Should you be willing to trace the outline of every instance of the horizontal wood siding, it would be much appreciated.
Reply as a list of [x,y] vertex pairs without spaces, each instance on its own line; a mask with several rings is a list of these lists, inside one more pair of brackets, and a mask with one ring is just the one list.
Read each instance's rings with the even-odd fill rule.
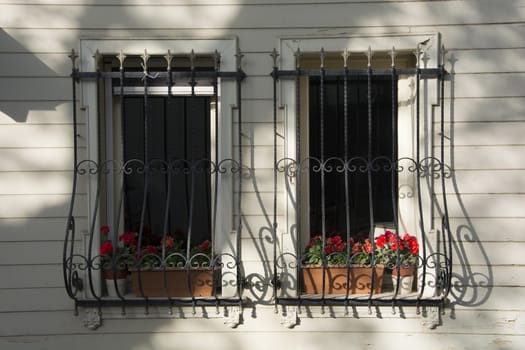
[[[324,348],[389,349],[394,343],[398,349],[525,349],[525,234],[525,100],[525,1],[336,0],[327,2],[312,0],[232,0],[210,1],[169,0],[71,0],[2,0],[0,6],[0,349],[90,349],[98,348],[161,349],[199,349],[213,345],[214,349]],[[293,330],[284,327],[272,303],[273,244],[271,233],[273,214],[273,106],[271,50],[279,48],[280,38],[328,38],[340,36],[371,36],[438,32],[448,51],[446,68],[451,74],[445,88],[446,161],[454,171],[445,181],[453,236],[453,288],[439,327],[429,331],[415,308],[380,308],[369,311],[367,307],[347,310],[340,308],[301,308],[300,323]],[[82,325],[86,309],[77,317],[62,285],[62,245],[72,184],[73,155],[71,69],[67,54],[85,38],[159,39],[172,38],[222,38],[235,36],[244,55],[242,66],[247,75],[242,84],[242,140],[234,139],[233,155],[242,143],[243,163],[252,169],[242,183],[242,265],[252,287],[246,293],[257,306],[243,311],[243,322],[237,329],[229,329],[214,308],[203,310],[180,309],[169,315],[167,308],[152,308],[147,316],[142,308],[128,308],[124,317],[120,308],[103,309],[103,327],[93,333]],[[88,226],[86,180],[81,179],[77,206],[78,250]],[[86,112],[78,113],[80,158],[87,152]],[[286,222],[285,182],[278,182],[278,222]],[[278,133],[285,135],[284,110],[279,110]],[[278,225],[278,234],[287,237],[290,228]],[[284,154],[285,141],[279,141],[278,154]]]

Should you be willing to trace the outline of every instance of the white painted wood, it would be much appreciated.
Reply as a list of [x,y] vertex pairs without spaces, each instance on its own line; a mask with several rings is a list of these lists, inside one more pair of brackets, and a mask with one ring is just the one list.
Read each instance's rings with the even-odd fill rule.
[[[455,146],[480,146],[519,145],[523,145],[525,142],[522,136],[525,129],[525,122],[521,121],[517,121],[515,122],[507,122],[503,123],[493,122],[487,123],[483,122],[463,123],[457,123],[451,126],[450,134],[452,137],[451,143]],[[485,135],[482,137],[478,136],[480,135]]]
[[[523,264],[523,259],[520,253],[524,247],[525,243],[521,242],[476,242],[472,243],[465,240],[463,241],[453,243],[454,259],[456,264],[465,263],[471,265],[485,265],[489,266],[506,265],[510,266]],[[497,235],[497,231],[492,234]],[[517,267],[519,270],[521,267]]]
[[[259,168],[253,170],[248,176],[247,174],[243,179],[241,192],[273,192],[274,188],[274,173],[273,169],[265,169]],[[285,187],[285,181],[282,176],[279,176],[277,182],[277,189],[280,193]]]
[[[243,156],[242,160],[243,164],[248,164],[253,167],[257,169],[261,168],[266,169],[273,169],[273,146],[260,146],[252,151],[249,146],[243,146]],[[282,147],[278,147],[278,154],[282,154]],[[235,147],[233,151],[235,155],[237,152],[236,148]]]
[[[0,158],[3,160],[0,163],[0,171],[70,171],[74,168],[73,161],[73,148],[36,148],[32,149],[28,148],[0,148]],[[79,149],[80,153],[84,154],[86,149]]]
[[[3,242],[0,248],[2,255],[0,258],[0,265],[25,265],[48,264],[62,264],[62,259],[63,241],[41,241],[39,242]],[[78,252],[81,248],[81,244],[77,244]],[[32,254],[26,254],[29,250]]]
[[[31,217],[24,217],[20,218],[0,218],[0,228],[1,226],[0,242],[24,242],[55,241],[62,242],[64,238],[67,221],[66,217],[43,217],[39,218]],[[77,233],[87,230],[87,221],[85,217],[77,216],[75,222]]]
[[[274,126],[273,123],[247,123],[243,123],[242,130],[242,141],[243,145],[251,147],[264,146],[273,146],[273,130]],[[233,144],[237,146],[239,145],[238,135],[234,133],[233,138]],[[279,132],[283,130],[284,126],[282,123],[278,123],[277,128]],[[283,142],[282,138],[278,138],[277,142],[278,146],[282,146]],[[233,123],[234,129],[236,131],[239,123]]]
[[[72,125],[43,124],[39,125],[29,125],[18,123],[19,124],[3,125],[0,131],[0,147],[4,148],[48,148],[73,147],[73,129]],[[77,139],[80,147],[85,146],[86,142],[85,127],[79,126]]]
[[[40,101],[3,101],[0,108],[0,125],[20,123],[29,124],[71,124],[73,119],[72,102]],[[85,120],[82,113],[77,114],[77,120],[80,125],[85,124]]]
[[[71,192],[73,179],[72,172],[0,172],[0,193],[7,194],[66,194]],[[80,183],[78,187],[84,188],[85,184]],[[83,176],[78,179],[83,181]]]
[[445,100],[445,106],[446,120],[456,122],[480,122],[484,121],[489,122],[522,121],[525,119],[525,111],[522,109],[525,102],[525,98],[521,97],[497,98],[454,98],[452,104],[450,99]]
[[447,148],[444,153],[447,159],[446,163],[450,165],[453,169],[462,170],[496,170],[521,169],[525,169],[525,159],[521,156],[525,150],[523,146],[489,146],[470,146],[454,147],[453,149]]
[[517,218],[524,217],[525,212],[523,209],[525,206],[525,195],[517,194],[479,194],[474,195],[464,194],[457,196],[450,194],[447,197],[449,213],[450,217],[484,217]]
[[[211,318],[203,322],[200,317],[191,317],[191,311],[187,313],[187,317],[183,322],[176,317],[168,318],[164,315],[160,317],[152,315],[145,317],[141,311],[137,312],[135,317],[119,318],[120,310],[115,310],[115,316],[104,323],[104,328],[113,338],[126,337],[134,333],[149,334],[162,340],[161,333],[176,333],[179,337],[186,333],[190,333],[197,328],[204,329],[205,333],[222,331],[222,320]],[[310,319],[304,317],[301,326],[301,331],[294,330],[299,335],[309,332],[327,332],[331,329],[341,327],[354,330],[356,339],[359,333],[368,332],[380,327],[384,333],[377,338],[387,335],[395,337],[406,332],[416,333],[422,331],[419,318],[409,309],[404,309],[406,319],[401,318],[400,314],[392,315],[390,307],[381,308],[383,320],[368,314],[367,310],[360,308],[359,319],[338,317],[331,320],[327,312],[324,316],[322,322],[314,322]],[[43,335],[56,335],[74,333],[88,339],[101,337],[100,332],[94,333],[82,327],[78,321],[83,315],[75,316],[69,311],[52,312],[24,312],[9,314],[0,314],[0,319],[5,326],[0,330],[1,334],[38,336]],[[424,331],[428,337],[437,332],[442,337],[448,332],[460,337],[463,330],[467,330],[471,333],[480,332],[487,334],[504,334],[509,331],[515,334],[523,334],[523,312],[513,311],[503,312],[463,310],[452,318],[448,313],[443,317],[444,325],[432,332]],[[262,307],[257,310],[257,318],[247,317],[244,327],[246,333],[273,332],[282,332],[282,327],[272,309]],[[35,319],[35,328],[28,329],[24,321],[28,318]],[[371,340],[376,337],[370,332],[367,339]],[[232,337],[240,336],[238,331],[231,334]],[[211,317],[215,312],[209,312]],[[132,312],[128,308],[128,315]]]
[[243,98],[242,102],[243,114],[243,121],[246,122],[271,123],[273,123],[273,99],[249,99]]
[[5,77],[0,79],[0,100],[18,101],[23,100],[45,101],[52,100],[62,102],[71,100],[72,96],[71,89],[71,79],[62,77],[22,78]]
[[28,53],[22,54],[20,53],[0,54],[0,76],[4,77],[8,76],[21,77],[55,77],[59,76],[64,77],[69,77],[72,67],[67,65],[64,61],[65,53],[61,52],[62,53],[54,53],[38,54]]
[[[242,97],[246,98],[271,99],[273,96],[273,79],[269,76],[256,76],[247,78],[242,87]],[[273,109],[269,110],[273,112]],[[273,113],[272,116],[273,119]]]
[[[478,24],[468,25],[462,24],[450,25],[419,26],[416,32],[423,33],[439,32],[446,41],[446,47],[452,49],[497,49],[520,48],[525,47],[525,29],[518,23],[503,23],[490,25]],[[1,34],[3,39],[3,47],[11,52],[19,52],[23,53],[32,52],[44,53],[49,52],[62,52],[67,55],[73,47],[78,49],[78,33],[73,31],[41,28],[36,29],[26,28],[4,28]],[[301,30],[288,28],[257,28],[223,29],[219,31],[206,26],[189,30],[174,28],[170,29],[170,37],[196,37],[205,38],[234,35],[238,37],[242,51],[259,52],[263,49],[269,52],[277,46],[279,37],[296,35]],[[389,28],[380,26],[376,27],[348,27],[348,21],[336,28],[314,28],[310,30],[304,30],[305,35],[324,37],[347,35],[371,35],[399,33],[409,33],[414,30],[407,25]],[[166,37],[166,29],[157,29],[145,28],[139,31],[106,28],[102,29],[82,29],[82,33],[89,37],[117,37],[130,39],[160,37]],[[70,59],[64,59],[64,64],[70,68]]]
[[18,289],[47,288],[63,288],[64,284],[61,264],[49,265],[37,264],[39,265],[6,265],[0,266],[0,277],[2,281],[2,285],[0,288],[5,289],[9,288]]
[[[523,97],[523,86],[525,86],[525,73],[522,72],[518,73],[494,73],[472,74],[454,74],[452,84],[455,98],[492,97]],[[445,96],[450,97],[450,85],[446,84]]]
[[510,219],[502,218],[492,218],[485,217],[481,218],[451,218],[450,223],[454,237],[458,240],[468,240],[476,242],[521,242],[525,241],[525,238],[520,230],[521,224],[525,224],[525,218],[514,218]]
[[525,66],[520,58],[525,55],[525,49],[521,48],[509,48],[505,49],[495,49],[473,50],[460,50],[456,49],[449,53],[449,56],[454,58],[454,72],[458,74],[469,73],[492,73],[499,72],[503,73],[514,72],[522,72],[525,70]]
[[[112,335],[96,336],[92,334],[80,336],[75,340],[65,335],[35,336],[6,338],[1,339],[0,346],[9,346],[15,342],[19,344],[18,349],[32,349],[34,344],[46,348],[60,349],[74,346],[77,350],[88,350],[94,347],[101,348],[110,341],[116,343],[125,348],[141,347],[146,348],[154,348],[160,350],[173,349],[173,344],[182,343],[195,349],[205,347],[212,342],[217,350],[230,349],[232,343],[242,347],[249,347],[255,350],[262,350],[271,347],[279,347],[285,344],[307,350],[314,350],[326,345],[326,338],[338,343],[351,344],[357,348],[364,348],[368,346],[376,348],[387,348],[392,344],[403,348],[407,348],[416,344],[424,344],[426,349],[432,350],[443,349],[443,334],[435,333],[390,333],[380,336],[374,336],[370,333],[359,331],[350,331],[342,332],[341,329],[349,329],[338,326],[332,322],[326,322],[337,329],[326,332],[287,332],[278,337],[269,337],[263,332],[232,333],[228,338],[228,342],[220,341],[225,338],[223,332],[216,330],[223,326],[222,320],[206,321],[200,332],[205,332],[206,336],[198,336],[192,333],[155,333],[147,336],[143,334],[129,333],[116,336]],[[463,349],[466,344],[480,350],[497,349],[505,348],[518,350],[525,341],[525,336],[516,335],[485,334],[474,337],[470,334],[452,334],[447,337],[447,345],[451,348]],[[168,330],[167,325],[160,329]]]
[[522,287],[525,285],[524,280],[525,269],[520,266],[509,265],[504,266],[498,265],[470,265],[466,264],[460,265],[459,263],[464,261],[456,261],[457,264],[453,265],[453,271],[455,275],[470,276],[475,276],[474,280],[470,278],[459,279],[455,279],[456,286],[466,286],[467,288],[478,287],[478,284],[482,282],[485,288],[496,287]]
[[[273,193],[265,192],[261,193],[241,193],[241,200],[243,204],[241,210],[244,215],[261,215],[261,213],[266,213],[268,217],[273,216]],[[286,200],[282,195],[278,196],[278,200],[277,204],[280,208],[279,212],[285,208]]]
[[[445,185],[448,192],[453,191],[464,194],[481,194],[485,193],[498,194],[507,194],[524,193],[525,185],[525,170],[487,170],[471,171],[455,170],[453,178],[447,179]],[[441,179],[435,181],[437,186],[436,193],[441,194],[443,193],[440,183]]]
[[[0,289],[0,296],[5,300],[10,300],[10,302],[0,304],[0,313],[7,312],[33,311],[54,310],[71,310],[72,306],[71,301],[67,298],[64,287],[58,288],[37,288],[9,289]],[[47,300],[47,303],[42,303],[41,300]]]
[[[195,28],[206,27],[210,28],[281,27],[304,27],[307,19],[307,27],[326,27],[343,26],[350,23],[354,26],[380,26],[441,24],[446,17],[446,23],[497,23],[502,21],[517,22],[523,18],[523,9],[518,5],[523,2],[510,0],[497,7],[485,2],[397,2],[375,3],[335,3],[297,4],[293,6],[286,4],[261,4],[257,6],[244,6],[240,5],[226,6],[211,4],[196,4],[192,6],[130,6],[126,7],[114,6],[106,7],[89,5],[79,6],[66,6],[60,5],[50,6],[42,5],[37,9],[29,5],[25,6],[2,5],[0,13],[9,13],[11,16],[3,15],[0,19],[5,27],[74,29],[79,27],[86,28],[104,28],[112,20],[114,28],[172,28],[175,22],[178,28]],[[319,11],[329,11],[331,17],[318,16]],[[155,15],[155,21],[150,20],[151,15]]]
[[[434,31],[439,32],[446,41],[445,46],[452,50],[457,49],[497,49],[520,48],[524,47],[525,39],[523,35],[525,30],[519,23],[505,23],[489,25],[481,23],[468,25],[459,23],[451,26],[444,25],[422,26],[417,29],[423,32],[428,31]],[[449,70],[449,65],[445,67]]]
[[[116,347],[170,349],[177,343],[193,349],[205,347],[266,349],[270,347],[311,349],[341,347],[370,348],[437,349],[449,348],[502,349],[521,349],[525,346],[523,282],[524,218],[523,173],[525,166],[523,91],[524,82],[523,51],[525,46],[524,1],[339,1],[290,0],[285,3],[276,0],[254,1],[223,0],[219,2],[179,0],[72,1],[44,0],[40,2],[5,0],[0,7],[0,216],[0,295],[7,302],[0,305],[0,349],[85,349]],[[454,311],[447,309],[440,327],[433,331],[423,328],[414,308],[404,307],[405,319],[387,307],[381,309],[381,318],[359,307],[359,318],[343,317],[344,308],[302,310],[301,323],[292,331],[283,327],[271,301],[271,293],[267,291],[246,291],[259,304],[244,311],[243,324],[237,330],[227,330],[214,308],[208,308],[208,318],[185,309],[186,319],[168,315],[165,307],[146,317],[143,308],[135,308],[123,317],[119,308],[103,310],[103,327],[95,333],[82,327],[83,308],[79,317],[73,315],[73,306],[61,286],[60,261],[71,180],[72,161],[71,136],[71,91],[69,51],[86,39],[120,38],[123,44],[138,38],[145,39],[136,46],[140,50],[153,39],[196,38],[236,38],[245,55],[242,68],[249,74],[243,83],[243,130],[253,137],[253,149],[243,141],[243,162],[255,168],[254,178],[243,181],[243,205],[242,260],[246,275],[267,282],[271,275],[273,252],[268,230],[272,222],[273,182],[271,59],[267,54],[285,38],[300,38],[301,46],[312,38],[327,42],[330,37],[353,41],[352,48],[399,46],[393,37],[426,38],[430,33],[440,33],[440,40],[451,49],[448,56],[454,61],[454,97],[447,86],[445,113],[451,118],[454,147],[445,149],[447,158],[457,171],[447,184],[454,242],[455,286],[450,296]],[[284,192],[283,182],[279,182],[279,234],[287,231]],[[86,198],[81,198],[77,231],[86,230]],[[82,123],[94,119],[94,109],[78,115]],[[380,46],[378,36],[389,35]],[[231,58],[225,58],[225,66],[231,67]],[[92,52],[83,52],[88,59]]]
[[[66,217],[68,211],[71,195],[60,194],[56,195],[0,195],[0,218],[52,217]],[[85,195],[79,194],[77,197],[77,202],[74,215],[84,216],[86,208]]]

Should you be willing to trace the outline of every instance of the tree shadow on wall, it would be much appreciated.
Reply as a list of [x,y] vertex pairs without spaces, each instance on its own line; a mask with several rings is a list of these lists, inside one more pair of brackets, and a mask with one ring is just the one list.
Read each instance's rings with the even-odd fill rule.
[[70,79],[66,76],[62,76],[39,59],[36,54],[24,47],[16,40],[3,30],[0,29],[0,44],[3,51],[11,52],[0,56],[0,63],[3,87],[0,91],[0,111],[18,123],[27,122],[29,113],[33,111],[50,111],[56,113],[57,107],[66,104],[64,113],[71,110],[69,103],[71,94]]

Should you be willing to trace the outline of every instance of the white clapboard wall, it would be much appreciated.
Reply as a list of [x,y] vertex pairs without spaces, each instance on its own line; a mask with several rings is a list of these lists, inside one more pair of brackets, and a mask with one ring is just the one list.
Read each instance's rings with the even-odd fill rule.
[[[525,89],[525,0],[418,1],[298,0],[121,0],[1,0],[0,5],[0,349],[204,349],[332,349],[517,349],[525,348]],[[422,33],[437,33],[449,51],[446,69],[452,73],[446,92],[446,130],[455,142],[445,150],[447,160],[455,170],[453,178],[447,180],[447,195],[454,240],[454,284],[450,304],[441,317],[442,325],[430,331],[414,308],[369,310],[358,308],[359,318],[336,308],[301,310],[300,324],[291,330],[281,324],[281,315],[270,302],[244,310],[242,324],[231,330],[213,307],[205,317],[202,312],[169,315],[166,309],[152,309],[147,317],[141,307],[121,317],[119,309],[107,309],[102,327],[94,332],[83,326],[84,309],[75,317],[73,302],[67,297],[62,280],[62,246],[71,189],[73,156],[71,87],[69,51],[78,49],[82,38],[219,38],[236,36],[243,54],[242,69],[247,73],[242,94],[245,163],[254,166],[257,182],[244,181],[242,191],[244,220],[243,259],[246,274],[265,274],[271,266],[271,244],[261,237],[260,228],[269,225],[263,213],[272,211],[273,185],[272,61],[269,55],[281,38]],[[78,227],[87,227],[85,193],[80,192],[76,214]],[[79,113],[79,151],[86,151],[85,121]]]

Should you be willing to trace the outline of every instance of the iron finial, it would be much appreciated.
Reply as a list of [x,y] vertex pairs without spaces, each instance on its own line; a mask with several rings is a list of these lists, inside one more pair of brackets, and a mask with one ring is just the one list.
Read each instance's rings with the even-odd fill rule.
[[170,50],[168,49],[167,55],[164,56],[165,59],[167,63],[167,71],[171,71],[171,64],[173,57]]
[[189,57],[190,59],[190,69],[193,71],[195,68],[195,53],[193,49],[192,49]]
[[367,52],[366,50],[365,54],[368,60],[368,67],[371,67],[371,59],[373,55],[373,50],[372,52],[371,46],[369,46]]
[[70,55],[67,56],[71,59],[73,71],[74,70],[76,69],[76,60],[77,60],[79,56],[78,55],[75,51],[76,50],[72,49]]
[[99,51],[98,48],[93,56],[95,61],[95,65],[96,71],[100,71],[101,69],[101,62],[102,56]]
[[220,61],[221,57],[220,53],[216,50],[214,52],[214,68],[217,72],[219,70],[220,66]]
[[442,44],[441,51],[441,63],[443,67],[445,65],[446,57],[446,56],[448,52],[448,50],[446,50],[444,44]]
[[241,61],[244,56],[241,51],[239,47],[237,49],[237,53],[235,55],[236,59],[236,63],[237,69],[241,70]]
[[416,47],[416,50],[413,52],[416,58],[416,67],[419,68],[420,68],[420,64],[421,54],[420,44],[419,43]]
[[325,52],[323,46],[320,51],[320,61],[321,59],[320,68],[323,69],[324,69],[325,57]]
[[269,55],[272,57],[273,63],[273,68],[276,69],[278,68],[277,63],[277,61],[279,54],[276,49],[277,48],[273,48],[273,50],[271,54]]
[[296,51],[294,54],[295,60],[295,66],[298,71],[300,68],[300,59],[302,54],[299,47]]
[[150,55],[148,54],[146,49],[144,49],[144,54],[142,55],[141,56],[143,62],[142,66],[146,75],[147,72],[147,64],[150,57]]
[[119,55],[117,55],[117,59],[119,60],[120,64],[120,70],[123,70],[124,68],[124,62],[126,58],[126,55],[123,54],[123,50],[121,48]]
[[350,53],[349,53],[347,48],[345,48],[342,54],[342,55],[344,62],[344,68],[348,68],[348,65]]
[[395,59],[397,55],[397,53],[395,49],[395,46],[393,46],[392,49],[389,54],[391,58],[391,67],[394,68],[395,66]]

